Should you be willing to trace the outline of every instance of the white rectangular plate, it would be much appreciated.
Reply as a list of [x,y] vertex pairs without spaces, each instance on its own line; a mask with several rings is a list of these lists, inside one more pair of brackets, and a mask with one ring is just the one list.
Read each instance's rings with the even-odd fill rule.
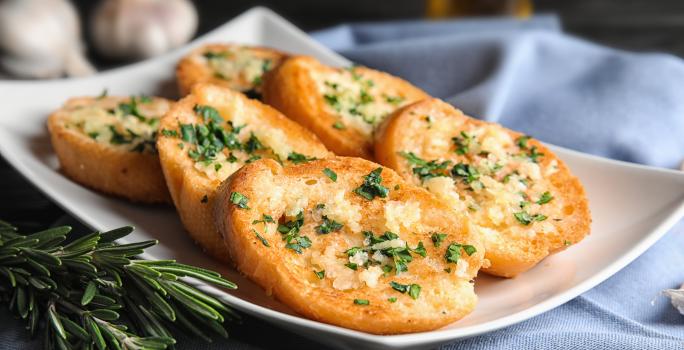
[[500,279],[483,275],[477,278],[476,289],[480,301],[475,311],[464,319],[439,330],[416,334],[381,336],[363,333],[304,319],[268,296],[258,287],[229,268],[218,264],[203,254],[186,235],[173,209],[168,207],[135,205],[91,191],[67,179],[58,172],[58,163],[52,151],[45,126],[47,115],[70,97],[80,95],[97,95],[106,87],[112,95],[146,94],[175,97],[174,66],[181,56],[200,43],[222,41],[269,46],[293,53],[312,55],[330,65],[348,65],[348,61],[318,44],[292,25],[267,9],[254,8],[183,48],[154,59],[86,78],[48,81],[0,81],[0,152],[20,172],[65,209],[94,229],[103,230],[132,224],[138,228],[127,240],[159,239],[160,244],[149,250],[147,257],[161,259],[169,258],[217,270],[239,284],[239,290],[227,293],[207,286],[202,286],[235,308],[324,343],[341,348],[425,348],[484,333],[525,320],[562,304],[584,292],[611,276],[641,254],[666,232],[684,214],[684,174],[675,171],[658,169],[599,158],[556,147],[552,147],[586,186],[593,216],[592,234],[585,240],[564,252],[546,259],[534,269],[514,279]]

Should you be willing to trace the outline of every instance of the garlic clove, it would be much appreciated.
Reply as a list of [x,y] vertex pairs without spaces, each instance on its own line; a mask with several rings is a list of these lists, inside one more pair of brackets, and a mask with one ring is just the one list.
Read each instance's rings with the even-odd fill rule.
[[112,58],[125,59],[147,58],[158,55],[180,46],[190,40],[196,31],[198,22],[196,10],[190,2],[185,0],[103,0],[95,10],[92,22],[92,30],[95,48],[104,56]]
[[0,53],[0,63],[4,69],[16,76],[31,78],[55,78],[71,73],[74,69],[68,69],[69,62],[80,62],[75,71],[82,75],[89,74],[95,71],[82,54],[82,47],[79,40],[80,32],[79,19],[75,10],[69,2],[64,0],[6,0],[0,2]]

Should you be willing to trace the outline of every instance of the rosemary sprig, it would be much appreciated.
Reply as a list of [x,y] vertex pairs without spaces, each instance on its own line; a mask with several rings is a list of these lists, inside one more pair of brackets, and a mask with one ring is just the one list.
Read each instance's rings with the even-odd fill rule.
[[66,243],[71,227],[58,227],[27,235],[17,233],[17,229],[6,222],[0,221],[0,300],[8,303],[11,310],[27,322],[27,328],[33,336],[44,323],[44,346],[49,349],[163,349],[176,344],[171,331],[179,328],[208,341],[212,340],[205,330],[227,337],[223,324],[226,319],[237,320],[238,316],[221,302],[184,282],[182,277],[188,277],[226,288],[235,289],[237,285],[224,279],[216,272],[167,260],[152,261],[135,259],[147,248],[156,244],[154,240],[120,245],[113,242],[132,232],[133,227],[124,227],[106,232],[95,232]]

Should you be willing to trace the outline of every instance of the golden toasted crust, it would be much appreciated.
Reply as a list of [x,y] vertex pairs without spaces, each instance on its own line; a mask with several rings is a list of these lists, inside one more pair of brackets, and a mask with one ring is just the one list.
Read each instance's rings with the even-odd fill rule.
[[[387,197],[368,200],[352,192],[364,182],[364,176],[381,166],[359,158],[338,157],[284,167],[271,160],[261,160],[248,165],[235,173],[221,186],[215,206],[215,219],[238,269],[277,298],[307,318],[375,334],[392,334],[424,331],[438,328],[462,318],[473,310],[477,301],[472,281],[483,262],[483,248],[477,236],[470,232],[468,223],[457,218],[450,209],[424,190],[406,183],[391,169],[381,168],[382,185],[390,189]],[[376,254],[366,253],[375,263],[368,265],[358,264],[356,272],[343,264],[352,260],[345,251],[355,246],[372,248],[362,231],[373,231],[377,237],[391,228],[414,249],[421,241],[426,251],[425,258],[412,251],[413,260],[408,265],[408,270],[397,275],[395,268],[383,276],[380,266],[394,266],[391,258],[377,266]],[[288,246],[277,226],[293,219],[293,209],[303,212],[303,223],[298,234],[310,238],[311,245],[299,254]],[[451,243],[471,244],[477,251],[468,255],[462,251],[458,264],[446,262],[445,254]],[[416,299],[391,287],[391,281],[406,285],[417,284],[422,289]],[[344,225],[340,230],[322,234],[318,227],[326,217]],[[245,208],[239,208],[231,198],[234,192],[246,196]],[[437,248],[431,239],[433,232],[442,232],[444,241]],[[337,174],[337,180],[333,181],[323,172],[327,168]],[[270,215],[275,223],[263,223],[264,215]],[[369,305],[358,305],[354,300],[367,300]],[[325,269],[325,275],[320,278],[315,274]],[[379,272],[371,279],[372,271]]]
[[[529,189],[522,187],[528,196],[520,200],[527,202],[525,209],[517,207],[516,212],[537,210],[549,217],[539,222],[534,222],[526,226],[514,219],[511,213],[506,213],[505,221],[497,225],[485,215],[477,216],[492,209],[498,199],[483,200],[475,211],[465,208],[459,211],[473,217],[473,222],[485,228],[486,257],[492,265],[482,271],[498,276],[512,277],[529,269],[550,254],[566,249],[569,245],[579,242],[589,233],[591,218],[585,193],[581,184],[562,161],[541,143],[533,139],[528,139],[526,148],[522,149],[514,142],[507,147],[518,154],[531,151],[532,147],[536,147],[536,151],[543,154],[535,165],[541,169],[541,178],[536,181],[530,179],[522,180],[534,183]],[[416,184],[421,184],[421,180],[413,172],[413,165],[399,152],[412,152],[424,160],[450,160],[452,165],[461,162],[472,165],[475,156],[458,155],[452,137],[462,138],[461,131],[465,131],[472,136],[477,128],[484,127],[494,133],[505,133],[513,140],[520,140],[521,134],[504,128],[496,124],[481,121],[467,117],[460,111],[437,99],[427,99],[402,108],[389,117],[378,130],[375,150],[376,158],[380,163],[395,170],[405,179]],[[536,203],[539,193],[531,194],[536,182],[548,185],[548,191],[554,197],[550,202],[540,205]],[[467,196],[474,195],[472,190],[461,187],[458,193],[461,200]],[[507,233],[525,230],[533,237],[526,237]],[[499,174],[490,176],[498,179],[507,172],[505,164],[501,163],[503,167]],[[428,179],[422,182],[425,187],[430,188]],[[454,181],[462,187],[460,178]],[[548,173],[543,170],[555,169]],[[443,199],[449,197],[441,193]],[[484,191],[488,191],[486,184]]]
[[[152,152],[139,152],[105,142],[98,142],[70,123],[69,119],[74,112],[83,108],[91,108],[114,109],[121,103],[129,103],[131,98],[117,97],[106,97],[100,98],[81,97],[68,100],[64,106],[50,115],[47,123],[53,147],[59,160],[62,172],[78,183],[102,192],[129,199],[136,202],[155,203],[165,203],[171,201],[160,166],[158,156]],[[166,110],[172,101],[154,97],[148,104],[159,110]],[[161,117],[147,114],[148,119]],[[143,111],[150,106],[140,106]]]
[[[362,132],[341,118],[340,114],[331,108],[320,89],[321,82],[348,71],[343,69],[328,67],[310,57],[299,56],[288,59],[267,75],[264,83],[263,94],[264,101],[311,130],[323,141],[328,148],[338,155],[349,156],[356,156],[373,160],[373,146],[372,133]],[[401,79],[382,72],[363,67],[356,67],[353,72],[363,79],[371,79],[374,85],[366,88],[376,95],[373,104],[389,96],[381,96],[387,91],[391,91],[392,97],[401,97],[401,102],[397,102],[397,106],[428,97],[426,93]],[[385,115],[373,115],[378,123]],[[333,127],[337,123],[344,124],[344,129]]]
[[[238,91],[245,92],[254,91],[257,95],[261,93],[261,85],[247,79],[244,69],[237,69],[231,76],[223,76],[217,73],[215,69],[209,64],[209,59],[204,56],[208,53],[215,53],[240,52],[247,57],[269,60],[268,69],[272,69],[278,66],[288,55],[284,53],[267,47],[246,46],[234,44],[207,44],[196,49],[179,61],[176,70],[178,87],[182,97],[189,93],[193,85],[200,83],[209,83],[230,88]],[[234,60],[234,58],[226,57],[225,60]]]
[[[313,157],[325,157],[330,154],[312,133],[285,117],[274,109],[230,89],[208,84],[196,84],[190,94],[176,103],[162,119],[160,129],[178,133],[174,136],[168,132],[160,134],[157,143],[163,171],[174,203],[185,227],[194,240],[213,257],[224,261],[228,259],[222,239],[215,229],[209,208],[213,205],[216,190],[222,181],[230,172],[221,175],[209,176],[214,165],[207,167],[207,172],[203,172],[196,161],[189,156],[189,151],[196,150],[196,146],[181,139],[180,124],[206,125],[193,109],[196,105],[209,106],[216,109],[224,120],[234,122],[239,126],[246,125],[238,135],[242,144],[251,132],[277,131],[282,137],[282,145],[291,147],[293,151]],[[232,171],[244,164],[247,156],[243,151],[238,149],[230,151],[238,158],[234,163],[222,162],[223,172],[231,166]],[[267,157],[271,155],[262,150],[260,155]],[[227,130],[227,123],[222,124]],[[223,153],[228,153],[224,148]]]

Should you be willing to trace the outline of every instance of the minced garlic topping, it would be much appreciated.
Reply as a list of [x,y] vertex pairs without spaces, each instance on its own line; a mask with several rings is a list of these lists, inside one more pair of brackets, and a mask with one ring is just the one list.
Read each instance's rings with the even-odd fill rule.
[[105,108],[106,105],[112,104],[110,100],[100,102],[96,99],[93,104],[76,106],[70,110],[66,119],[66,127],[81,132],[97,142],[110,146],[137,152],[156,153],[155,142],[160,118],[168,109],[168,102],[154,101],[144,97],[133,97],[128,100],[123,100],[115,108]]
[[204,53],[203,57],[206,59],[208,65],[213,71],[216,77],[229,81],[244,81],[255,86],[261,85],[263,74],[274,67],[271,60],[254,55],[253,51],[248,48],[230,48],[230,49],[216,52],[212,51]]
[[[461,125],[451,136],[452,143],[447,157],[435,159],[424,159],[418,154],[407,151],[400,153],[409,164],[416,178],[424,188],[433,193],[459,213],[465,213],[487,232],[486,238],[491,241],[496,240],[499,234],[511,235],[530,238],[539,233],[549,233],[557,231],[553,222],[564,218],[562,198],[556,198],[549,177],[559,170],[556,160],[544,165],[543,156],[536,147],[528,143],[529,137],[512,138],[506,130],[496,125],[475,126]],[[439,139],[445,139],[445,135],[440,135]],[[435,135],[442,131],[436,129]]]
[[361,71],[352,67],[347,69],[337,69],[335,72],[313,77],[318,85],[318,89],[324,102],[332,114],[339,115],[340,121],[333,126],[340,129],[349,127],[359,131],[365,135],[371,135],[374,129],[388,114],[409,102],[399,92],[388,89],[380,92],[373,80],[364,76]]

